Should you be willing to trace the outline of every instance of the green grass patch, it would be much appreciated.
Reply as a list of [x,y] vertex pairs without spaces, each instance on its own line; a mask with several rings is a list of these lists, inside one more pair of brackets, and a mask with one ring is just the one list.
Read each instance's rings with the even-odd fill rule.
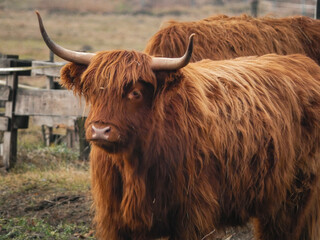
[[41,219],[21,217],[20,218],[4,219],[0,218],[0,240],[11,239],[19,240],[36,239],[49,239],[47,240],[56,239],[62,240],[77,239],[96,239],[90,235],[92,235],[91,231],[89,227],[84,225],[66,224],[61,223],[57,226],[52,226],[45,221]]
[[79,151],[77,150],[68,148],[65,144],[57,145],[53,145],[49,147],[45,147],[44,148],[42,144],[36,145],[28,145],[19,146],[18,151],[18,162],[15,167],[10,171],[13,173],[23,173],[29,171],[44,171],[65,169],[76,168],[87,170],[88,164],[82,161],[78,161],[79,155]]

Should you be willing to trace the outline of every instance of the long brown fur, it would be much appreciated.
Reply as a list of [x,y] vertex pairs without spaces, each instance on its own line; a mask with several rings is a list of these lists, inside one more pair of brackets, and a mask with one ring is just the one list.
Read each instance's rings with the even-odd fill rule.
[[[188,43],[188,36],[194,32],[196,35],[193,54],[191,58],[191,62],[199,61],[203,59],[224,60],[244,56],[260,56],[265,54],[274,53],[282,55],[300,53],[308,56],[320,64],[320,20],[316,20],[302,16],[297,17],[275,18],[266,17],[260,18],[253,18],[244,14],[237,17],[229,17],[225,15],[217,15],[199,21],[191,22],[182,22],[170,21],[152,37],[148,42],[144,52],[152,56],[179,57],[183,55]],[[80,82],[80,76],[73,75],[74,82]],[[86,68],[79,65],[78,68]]]
[[144,51],[152,56],[179,57],[183,55],[188,43],[188,36],[193,33],[196,33],[194,53],[191,60],[196,61],[204,59],[223,60],[243,56],[261,55],[271,53],[275,53],[283,55],[298,53],[305,54],[320,64],[320,20],[317,20],[302,16],[281,18],[279,19],[267,17],[259,18],[253,18],[246,15],[242,15],[238,17],[230,17],[223,15],[220,15],[193,22],[179,22],[173,21],[169,22],[150,39]]
[[[69,64],[63,68],[61,78],[66,87],[85,97],[92,106],[86,124],[88,137],[92,123],[116,123],[123,135],[122,141],[126,143],[125,150],[115,153],[110,153],[93,143],[90,156],[91,162],[92,193],[94,199],[97,234],[100,239],[150,239],[167,236],[171,239],[200,239],[215,229],[244,224],[253,218],[256,240],[320,240],[320,192],[319,188],[320,152],[320,68],[314,61],[302,55],[277,56],[272,54],[259,57],[245,57],[232,60],[217,61],[205,60],[190,64],[175,72],[153,72],[150,67],[150,56],[143,53],[124,51],[99,52],[85,71],[79,65]],[[129,114],[125,100],[128,89],[142,82],[150,94],[142,107]]]

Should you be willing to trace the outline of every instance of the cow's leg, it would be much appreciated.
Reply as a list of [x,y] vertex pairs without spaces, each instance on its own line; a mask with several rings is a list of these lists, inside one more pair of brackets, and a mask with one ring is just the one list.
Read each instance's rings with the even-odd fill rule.
[[318,182],[312,203],[310,210],[310,212],[308,216],[306,216],[306,220],[303,228],[302,229],[301,234],[299,240],[319,240],[320,238],[320,189],[319,182]]
[[259,216],[254,222],[254,228],[257,239],[262,240],[315,240],[319,239],[320,225],[319,226],[320,210],[320,201],[319,180],[312,174],[305,174],[300,172],[297,176],[294,186],[292,187],[293,191],[288,194],[288,199],[278,211],[273,215],[271,214],[267,217]]
[[292,235],[290,231],[283,225],[280,226],[279,222],[275,219],[269,218],[271,219],[265,219],[259,218],[261,219],[255,219],[253,223],[254,227],[254,231],[255,239],[260,240],[279,240],[277,239],[286,240],[298,240],[296,239],[292,239]]

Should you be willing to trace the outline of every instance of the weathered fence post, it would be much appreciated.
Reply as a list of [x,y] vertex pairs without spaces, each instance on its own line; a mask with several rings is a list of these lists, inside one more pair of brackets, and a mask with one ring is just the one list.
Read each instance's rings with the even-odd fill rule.
[[[30,71],[26,72],[10,72],[6,73],[6,87],[2,89],[9,89],[9,94],[2,100],[6,101],[5,104],[5,110],[4,117],[2,117],[2,126],[0,130],[4,131],[3,140],[3,162],[4,166],[7,170],[11,168],[15,165],[16,161],[17,153],[18,128],[28,128],[28,116],[22,116],[16,117],[14,113],[15,111],[15,103],[17,94],[18,86],[18,75],[30,75]],[[11,67],[31,66],[31,62],[18,60],[18,56],[14,56],[14,59],[6,59],[0,62],[2,66]]]
[[251,14],[253,17],[257,17],[258,15],[258,8],[259,0],[251,0]]
[[316,4],[315,17],[316,19],[320,19],[320,0],[317,0]]
[[85,134],[85,126],[84,128],[86,117],[82,117],[77,119],[75,124],[78,129],[79,139],[79,146],[80,156],[79,156],[81,160],[88,160],[90,151],[90,146],[88,142],[86,141]]
[[[54,142],[53,127],[51,126],[42,125],[42,132],[44,143],[45,146],[49,146]],[[54,81],[54,77],[52,76],[47,76],[46,75],[47,79],[46,89],[60,89],[56,83]],[[54,55],[52,51],[50,51],[49,58],[49,62],[53,63],[54,61]]]
[[7,131],[4,132],[3,155],[3,161],[6,169],[8,169],[14,166],[16,162],[17,148],[17,134],[18,134],[17,130],[14,126],[13,122],[15,121],[14,111],[15,101],[17,91],[18,83],[18,76],[16,72],[12,74],[7,76],[6,84],[11,88],[11,92],[10,96],[9,101],[6,102],[5,107],[5,117],[9,118],[9,123]]
[[[8,130],[9,120],[5,115],[4,117],[4,113],[1,113],[0,118],[0,127],[2,142],[3,142],[3,133]],[[4,85],[5,86],[0,86],[0,101],[3,102],[9,100],[10,93],[10,89],[8,86]],[[3,156],[3,144],[4,143],[0,143],[0,168],[4,167]]]

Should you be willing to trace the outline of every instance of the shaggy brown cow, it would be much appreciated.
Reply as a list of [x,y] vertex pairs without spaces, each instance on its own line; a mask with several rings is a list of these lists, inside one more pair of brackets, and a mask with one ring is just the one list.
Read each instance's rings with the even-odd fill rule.
[[320,156],[320,67],[311,59],[302,55],[279,56],[274,54],[257,57],[245,57],[232,60],[217,61],[207,60],[188,64],[192,50],[192,40],[189,45],[187,53],[180,59],[157,58],[134,51],[108,51],[91,54],[73,52],[56,45],[48,37],[39,18],[40,25],[44,39],[50,49],[61,57],[71,62],[63,68],[61,77],[64,85],[78,94],[84,96],[91,107],[86,124],[86,136],[92,144],[91,163],[92,192],[96,210],[95,219],[98,236],[102,239],[150,239],[167,236],[171,239],[200,239],[213,230],[231,226],[241,225],[253,219],[256,238],[262,240],[320,240],[320,187],[319,182]]
[[157,32],[149,41],[145,49],[146,53],[153,56],[178,57],[182,55],[187,46],[187,39],[184,37],[196,32],[195,47],[191,61],[198,61],[203,59],[224,60],[242,56],[263,55],[269,53],[275,53],[283,55],[298,53],[304,54],[312,58],[320,65],[320,21],[306,17],[289,17],[278,19],[266,17],[260,18],[255,18],[245,15],[237,17],[229,17],[224,15],[220,15],[193,22],[180,22],[172,21],[167,24],[168,25]]

